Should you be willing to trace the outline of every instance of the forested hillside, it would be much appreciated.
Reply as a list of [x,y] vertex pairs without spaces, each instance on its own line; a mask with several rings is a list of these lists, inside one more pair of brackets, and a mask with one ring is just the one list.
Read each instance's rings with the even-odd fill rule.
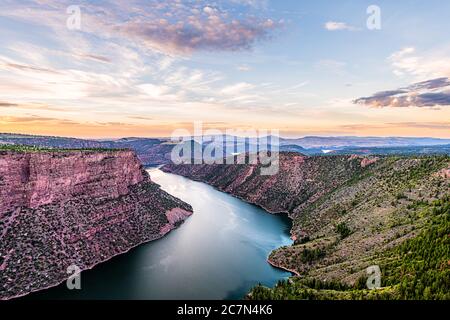
[[[275,212],[287,212],[293,220],[292,236],[295,244],[274,250],[267,260],[273,265],[293,272],[296,276],[272,289],[256,287],[249,297],[256,299],[269,298],[289,299],[320,299],[393,298],[425,299],[448,298],[450,261],[449,197],[450,193],[450,157],[446,156],[336,156],[306,157],[293,153],[282,153],[280,157],[280,172],[274,176],[260,176],[260,165],[197,165],[165,166],[164,170],[208,183],[219,189]],[[371,266],[380,266],[382,290],[364,290],[367,277],[366,269]]]

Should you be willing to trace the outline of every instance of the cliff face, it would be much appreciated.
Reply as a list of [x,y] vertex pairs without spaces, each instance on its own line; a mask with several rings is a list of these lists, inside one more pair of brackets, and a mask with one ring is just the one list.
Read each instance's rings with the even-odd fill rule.
[[58,201],[65,201],[74,197],[93,197],[98,198],[109,197],[114,198],[128,193],[129,187],[143,181],[145,175],[142,170],[139,162],[131,151],[121,152],[60,152],[48,153],[44,152],[10,153],[3,154],[0,160],[0,197],[2,201],[0,205],[0,212],[5,212],[19,206],[32,208]]
[[358,173],[362,172],[364,168],[361,164],[361,159],[347,156],[319,157],[310,157],[295,153],[280,153],[278,174],[270,176],[260,174],[260,165],[219,165],[165,165],[161,170],[184,176],[207,183],[221,190],[258,205],[273,213],[288,213],[292,214],[299,211],[305,206],[315,201],[323,195],[332,190]]
[[336,156],[307,157],[293,153],[280,153],[280,172],[272,177],[259,175],[260,165],[165,165],[162,170],[204,182],[224,191],[274,212],[287,212],[293,220],[292,237],[295,241],[294,245],[275,250],[269,257],[269,262],[304,277],[312,277],[322,280],[337,280],[352,284],[363,274],[368,266],[381,263],[375,260],[378,254],[398,245],[407,239],[417,236],[417,231],[431,218],[421,211],[422,207],[449,196],[450,192],[450,182],[448,172],[450,165],[449,156],[391,157]]
[[82,270],[91,268],[95,265],[142,243],[159,238],[177,226],[193,212],[190,206],[161,190],[158,185],[152,182],[133,152],[126,151],[21,152],[4,151],[0,153],[0,299],[6,299],[58,284],[68,277],[67,266],[76,265]]

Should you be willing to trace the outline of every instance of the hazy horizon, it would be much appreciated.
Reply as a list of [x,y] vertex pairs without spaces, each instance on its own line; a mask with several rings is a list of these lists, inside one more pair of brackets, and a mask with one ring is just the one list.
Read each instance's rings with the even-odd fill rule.
[[[450,138],[431,136],[367,136],[345,135],[315,135],[293,136],[279,135],[279,138],[293,140],[297,139],[310,138],[351,138],[370,139],[372,138],[389,139],[389,138],[394,139],[398,138],[401,139],[434,139],[439,140],[450,141]],[[110,136],[101,137],[83,136],[79,136],[75,135],[71,136],[60,135],[38,134],[33,134],[22,132],[0,132],[0,135],[5,134],[31,136],[54,137],[69,138],[91,140],[112,140],[132,138],[143,139],[170,139],[170,136],[116,136],[118,137]],[[238,137],[243,137],[250,138],[253,136],[235,136]],[[203,136],[209,136],[208,134]]]

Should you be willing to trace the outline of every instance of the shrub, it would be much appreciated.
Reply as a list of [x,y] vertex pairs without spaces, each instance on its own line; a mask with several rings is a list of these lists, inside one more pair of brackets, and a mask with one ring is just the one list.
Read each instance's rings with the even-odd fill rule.
[[347,226],[345,222],[342,222],[336,226],[336,230],[340,235],[342,240],[343,239],[347,237],[352,233],[351,229]]

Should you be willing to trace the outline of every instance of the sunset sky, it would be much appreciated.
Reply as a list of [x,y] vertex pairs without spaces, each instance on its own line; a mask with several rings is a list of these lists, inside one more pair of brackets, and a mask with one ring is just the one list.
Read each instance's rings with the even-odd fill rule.
[[[61,1],[41,0],[19,1],[0,0],[0,132],[7,132],[85,137],[169,136],[174,129],[190,128],[193,121],[203,121],[206,127],[222,129],[231,128],[279,129],[283,136],[296,137],[308,135],[419,136],[450,137],[450,1],[435,0],[429,1],[406,0],[398,1],[282,1],[276,0],[180,1]],[[367,26],[367,8],[373,3],[381,9],[381,30],[370,30]],[[73,12],[67,8],[77,4],[80,9],[80,30],[73,23]]]

